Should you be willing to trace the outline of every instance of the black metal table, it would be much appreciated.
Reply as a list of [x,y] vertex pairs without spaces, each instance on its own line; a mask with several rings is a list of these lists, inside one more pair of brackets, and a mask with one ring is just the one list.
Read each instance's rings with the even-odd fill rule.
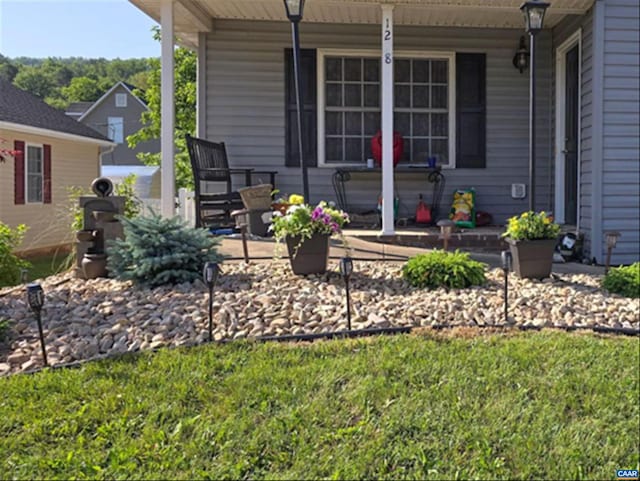
[[[434,220],[438,218],[439,208],[445,185],[445,177],[442,173],[440,167],[429,167],[420,165],[408,166],[400,165],[394,168],[394,174],[400,173],[421,174],[426,175],[427,182],[433,184],[433,194],[431,202],[432,216]],[[349,207],[346,194],[345,183],[351,180],[352,175],[381,175],[382,168],[354,167],[338,167],[333,174],[332,179],[333,186],[339,206],[342,210],[347,211]]]

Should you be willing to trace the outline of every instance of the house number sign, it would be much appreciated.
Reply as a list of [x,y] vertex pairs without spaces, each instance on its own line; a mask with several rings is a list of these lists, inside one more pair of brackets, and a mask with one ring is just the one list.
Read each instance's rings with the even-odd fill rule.
[[383,27],[383,53],[384,63],[391,64],[393,60],[393,27],[389,17],[390,16],[388,11],[383,11],[384,18]]

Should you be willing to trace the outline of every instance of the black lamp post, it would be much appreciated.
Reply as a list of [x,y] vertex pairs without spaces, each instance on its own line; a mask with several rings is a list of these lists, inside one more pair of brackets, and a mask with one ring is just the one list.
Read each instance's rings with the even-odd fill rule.
[[524,36],[520,36],[519,47],[514,56],[512,61],[515,68],[519,70],[521,74],[529,67],[530,54],[526,47],[525,38]]
[[340,261],[340,272],[344,279],[345,283],[346,294],[347,314],[348,330],[351,331],[351,321],[350,302],[349,279],[353,271],[353,260],[349,257],[343,257]]
[[504,275],[504,323],[507,324],[508,322],[508,275],[511,267],[512,257],[511,253],[508,251],[502,251],[501,255],[502,267]]
[[203,273],[203,277],[204,281],[209,288],[209,323],[208,327],[209,337],[209,342],[213,341],[212,332],[212,326],[213,304],[213,292],[214,288],[219,272],[219,267],[217,263],[213,262],[207,262],[204,266]]
[[45,343],[41,318],[41,312],[44,302],[44,292],[40,284],[36,283],[31,283],[27,285],[27,303],[36,315],[43,358],[44,366],[48,366],[48,362],[46,352]]
[[530,109],[529,124],[529,211],[535,211],[535,123],[536,111],[535,107],[536,97],[536,90],[535,86],[536,80],[535,41],[535,37],[538,32],[542,30],[545,11],[551,4],[534,0],[523,2],[520,9],[523,13],[525,20],[525,31],[530,34],[530,94],[529,105]]
[[298,146],[302,179],[303,194],[305,202],[310,203],[307,167],[305,163],[304,156],[302,136],[302,115],[303,101],[302,88],[300,76],[300,52],[299,29],[298,25],[303,16],[304,0],[284,0],[287,16],[292,25],[293,61],[294,59],[294,77],[296,94],[297,114]]

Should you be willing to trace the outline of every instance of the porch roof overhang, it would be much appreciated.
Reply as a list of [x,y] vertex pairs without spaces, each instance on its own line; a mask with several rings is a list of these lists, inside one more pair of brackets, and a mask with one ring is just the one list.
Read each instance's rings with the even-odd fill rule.
[[[523,0],[317,0],[308,0],[305,6],[304,21],[318,23],[365,24],[379,25],[382,17],[380,4],[394,5],[394,21],[395,25],[449,27],[508,28],[524,29],[524,22],[519,8]],[[194,48],[198,46],[198,33],[214,31],[216,19],[267,21],[287,21],[282,0],[174,0],[174,11],[175,33],[181,44]],[[595,0],[551,0],[551,5],[545,17],[545,28],[552,28],[568,15],[582,15],[592,6]],[[161,0],[129,0],[137,7],[160,24]]]

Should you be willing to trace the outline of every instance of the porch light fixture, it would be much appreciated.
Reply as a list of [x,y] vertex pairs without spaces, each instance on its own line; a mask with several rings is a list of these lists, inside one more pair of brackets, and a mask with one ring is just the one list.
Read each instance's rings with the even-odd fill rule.
[[351,322],[350,301],[349,280],[351,275],[353,271],[353,260],[349,257],[343,257],[340,261],[340,270],[341,274],[345,281],[346,299],[347,314],[348,330],[351,331]]
[[521,35],[520,40],[519,47],[515,54],[513,58],[513,64],[515,68],[519,70],[521,74],[529,67],[529,62],[530,54],[526,47],[525,37]]
[[212,326],[213,304],[213,292],[216,281],[219,274],[219,267],[217,263],[213,262],[208,262],[204,264],[203,275],[204,282],[205,282],[209,289],[209,324],[208,326],[209,340],[210,343],[213,339],[212,334]]
[[303,101],[302,88],[300,76],[300,56],[299,23],[303,19],[304,0],[283,0],[285,7],[287,16],[291,23],[292,27],[293,58],[294,64],[294,76],[296,95],[297,117],[297,126],[298,146],[302,179],[303,195],[305,202],[310,203],[307,167],[305,163],[302,136],[303,129],[302,122],[302,110]]
[[605,273],[609,272],[612,250],[616,247],[618,239],[621,235],[620,232],[614,231],[605,232],[605,237],[607,248],[607,254],[605,268]]
[[534,34],[539,32],[543,27],[543,23],[546,10],[551,4],[533,0],[531,1],[527,1],[522,4],[520,8],[525,18],[525,29],[527,33]]
[[47,357],[41,317],[41,313],[44,302],[44,292],[40,284],[36,283],[31,283],[27,285],[26,293],[28,305],[36,315],[43,358],[44,366],[48,366],[48,362]]
[[520,8],[524,16],[525,22],[525,30],[530,36],[530,91],[529,106],[530,110],[529,121],[529,211],[535,211],[535,140],[536,136],[535,127],[535,123],[536,111],[535,107],[536,99],[536,91],[535,87],[536,79],[535,56],[535,37],[538,32],[542,30],[545,11],[551,4],[533,0],[524,2]]

